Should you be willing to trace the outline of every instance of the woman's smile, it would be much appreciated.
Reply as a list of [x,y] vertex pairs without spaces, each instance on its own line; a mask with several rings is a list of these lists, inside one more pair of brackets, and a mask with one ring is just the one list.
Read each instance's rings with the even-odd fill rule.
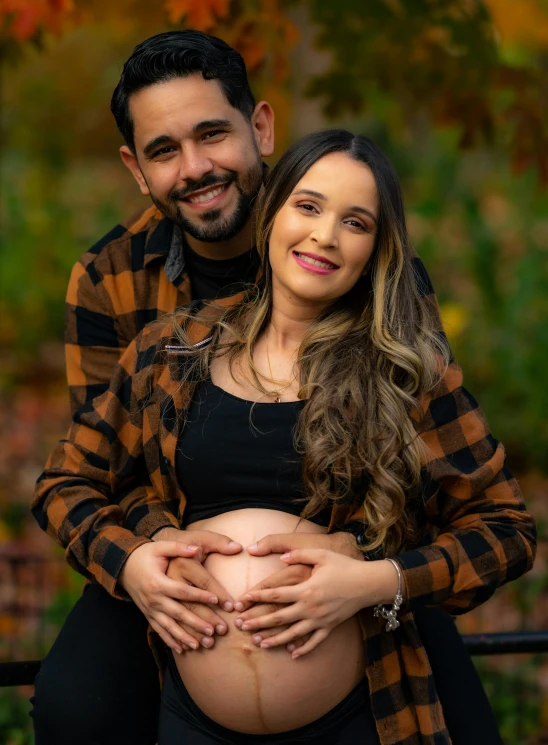
[[338,265],[327,259],[316,254],[293,251],[292,254],[297,264],[307,271],[309,271],[315,274],[323,275],[332,274],[340,268]]

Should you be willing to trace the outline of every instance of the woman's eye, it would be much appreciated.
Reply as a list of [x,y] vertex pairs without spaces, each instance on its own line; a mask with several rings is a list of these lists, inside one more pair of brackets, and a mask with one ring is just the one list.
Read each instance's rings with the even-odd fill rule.
[[361,222],[354,220],[348,220],[347,223],[348,224],[365,232],[370,232],[368,226],[361,223]]
[[315,206],[311,204],[304,203],[296,205],[298,208],[310,213],[316,212],[317,211]]

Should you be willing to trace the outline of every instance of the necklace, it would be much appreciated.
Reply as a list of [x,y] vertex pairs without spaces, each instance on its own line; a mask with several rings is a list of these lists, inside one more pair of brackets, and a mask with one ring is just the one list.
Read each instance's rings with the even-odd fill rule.
[[[281,403],[281,394],[283,394],[295,380],[295,374],[293,376],[286,384],[282,389],[271,391],[270,394],[274,396],[274,403]],[[268,341],[266,344],[266,349],[267,359],[271,381],[275,381],[272,370],[271,365],[269,354],[268,345]]]

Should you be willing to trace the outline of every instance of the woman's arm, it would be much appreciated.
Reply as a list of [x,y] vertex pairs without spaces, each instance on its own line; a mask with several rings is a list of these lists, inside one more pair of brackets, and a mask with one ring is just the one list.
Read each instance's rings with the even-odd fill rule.
[[[463,613],[488,599],[497,587],[520,576],[531,568],[536,549],[534,520],[526,510],[518,485],[505,465],[504,449],[491,435],[476,401],[462,386],[462,373],[456,365],[451,365],[437,389],[426,403],[421,435],[427,447],[424,469],[426,492],[424,509],[427,520],[440,532],[434,542],[394,556],[401,567],[405,586],[405,604],[412,609],[418,605],[438,605],[453,613]],[[288,608],[258,619],[248,620],[247,631],[293,623],[288,631],[266,641],[269,646],[287,643],[294,637],[316,630],[308,643],[293,655],[302,655],[314,648],[329,632],[335,621],[342,623],[348,610],[392,602],[397,586],[397,575],[394,567],[385,561],[357,562],[329,551],[292,551],[287,561],[314,565],[311,579],[293,588],[286,587],[250,593],[246,599],[255,602],[294,603]],[[349,524],[364,519],[360,509],[346,519]]]

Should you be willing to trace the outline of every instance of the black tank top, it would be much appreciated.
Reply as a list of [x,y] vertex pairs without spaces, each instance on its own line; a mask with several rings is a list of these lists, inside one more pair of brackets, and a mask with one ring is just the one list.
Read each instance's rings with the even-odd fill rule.
[[[176,456],[177,477],[186,497],[187,502],[183,517],[183,527],[193,522],[242,508],[260,508],[277,510],[297,515],[301,514],[307,501],[295,501],[304,497],[302,478],[302,457],[295,450],[293,439],[299,414],[306,401],[278,403],[254,403],[237,397],[207,381],[199,386],[189,409],[186,422],[179,438]],[[329,507],[309,520],[328,527],[331,511]]]

